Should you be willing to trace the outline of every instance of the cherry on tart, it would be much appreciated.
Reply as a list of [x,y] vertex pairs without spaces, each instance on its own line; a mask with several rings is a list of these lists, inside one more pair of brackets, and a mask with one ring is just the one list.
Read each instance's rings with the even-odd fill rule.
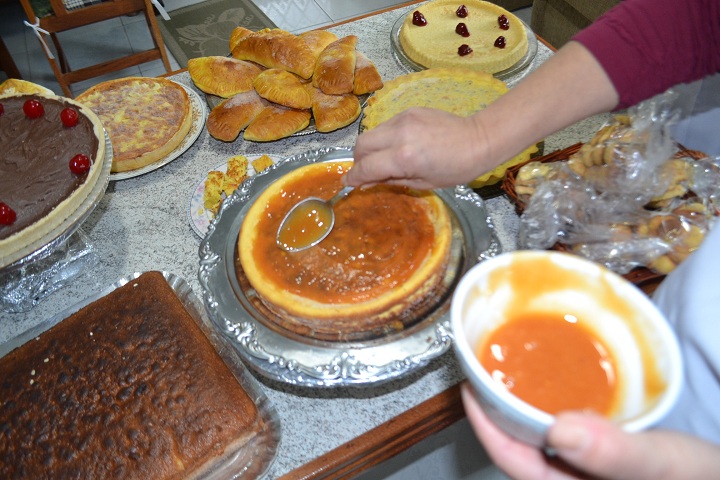
[[3,202],[0,202],[0,225],[10,225],[15,222],[17,216],[16,213],[10,206]]
[[505,30],[509,30],[509,26],[510,27],[508,18],[504,15],[500,15],[498,18],[498,22],[500,29]]
[[427,25],[427,21],[422,13],[416,10],[413,14],[413,18],[412,23],[417,26],[423,26]]
[[471,47],[466,44],[462,44],[458,49],[458,53],[460,56],[464,56],[469,54],[473,51]]
[[501,49],[505,48],[506,44],[506,40],[504,36],[500,36],[495,40],[494,45],[494,46]]
[[70,170],[75,174],[80,175],[85,173],[90,170],[91,165],[91,161],[86,155],[82,154],[77,154],[70,160],[69,165]]
[[41,117],[44,113],[44,109],[43,105],[39,101],[34,99],[30,99],[25,102],[23,106],[23,110],[26,116],[31,119],[35,119]]
[[77,125],[79,120],[79,116],[77,111],[73,108],[67,107],[60,112],[60,118],[64,126],[69,128]]
[[469,37],[470,33],[467,28],[466,24],[461,22],[456,27],[455,32],[463,37]]
[[468,16],[468,11],[467,7],[463,4],[464,5],[459,6],[457,10],[456,11],[456,15],[461,18],[464,18]]

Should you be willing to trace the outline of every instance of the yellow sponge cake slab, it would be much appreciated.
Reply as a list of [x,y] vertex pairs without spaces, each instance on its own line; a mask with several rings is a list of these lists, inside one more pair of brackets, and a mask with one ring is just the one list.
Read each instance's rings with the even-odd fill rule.
[[403,75],[389,81],[368,100],[361,126],[368,131],[405,110],[414,107],[423,107],[440,109],[458,115],[466,117],[481,110],[507,92],[507,85],[488,73],[458,68],[434,68]]

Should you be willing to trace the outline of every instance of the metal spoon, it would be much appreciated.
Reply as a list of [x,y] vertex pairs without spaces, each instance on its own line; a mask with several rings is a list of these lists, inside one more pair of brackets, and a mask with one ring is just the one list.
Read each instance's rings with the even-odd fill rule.
[[280,225],[276,238],[277,245],[284,250],[291,252],[298,252],[316,245],[328,236],[334,225],[335,221],[333,206],[352,191],[354,187],[346,186],[330,199],[326,201],[316,197],[309,197],[298,202],[286,215]]

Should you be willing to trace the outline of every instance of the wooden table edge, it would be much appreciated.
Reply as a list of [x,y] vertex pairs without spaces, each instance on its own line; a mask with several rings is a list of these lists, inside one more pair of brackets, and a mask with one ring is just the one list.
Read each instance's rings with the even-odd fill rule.
[[383,9],[366,13],[362,15],[350,18],[328,25],[317,28],[320,30],[324,30],[335,27],[345,24],[354,22],[359,20],[402,8],[412,5],[423,3],[428,0],[414,0],[387,7]]

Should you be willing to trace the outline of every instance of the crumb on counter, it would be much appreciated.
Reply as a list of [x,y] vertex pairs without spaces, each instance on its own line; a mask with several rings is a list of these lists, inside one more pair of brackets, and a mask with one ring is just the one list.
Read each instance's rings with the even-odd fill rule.
[[272,158],[267,155],[262,155],[262,156],[252,161],[252,165],[256,173],[258,173],[270,167],[273,163]]

